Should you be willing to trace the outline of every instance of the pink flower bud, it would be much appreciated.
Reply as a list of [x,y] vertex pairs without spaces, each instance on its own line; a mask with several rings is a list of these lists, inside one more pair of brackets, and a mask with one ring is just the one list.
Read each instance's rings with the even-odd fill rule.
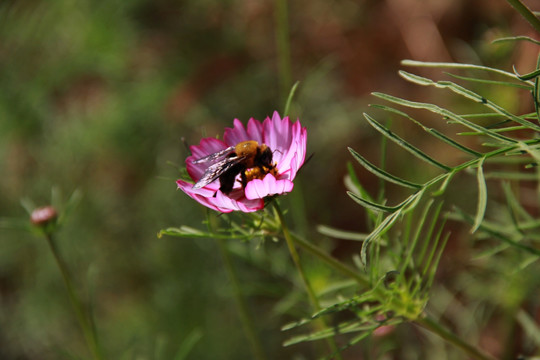
[[45,207],[36,208],[32,213],[30,217],[31,223],[36,226],[43,227],[57,220],[58,214],[54,207],[50,206],[43,206]]

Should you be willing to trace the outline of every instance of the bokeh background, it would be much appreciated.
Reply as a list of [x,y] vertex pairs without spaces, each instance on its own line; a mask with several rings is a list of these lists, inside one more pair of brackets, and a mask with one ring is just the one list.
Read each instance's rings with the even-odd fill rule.
[[[213,240],[189,240],[155,236],[161,228],[184,225],[199,227],[207,212],[177,189],[174,181],[188,153],[185,144],[197,144],[202,136],[217,136],[234,120],[263,119],[275,110],[283,111],[285,95],[280,78],[276,2],[264,0],[147,0],[71,1],[5,0],[0,5],[0,217],[6,219],[0,233],[0,359],[61,359],[88,358],[88,353],[72,313],[61,278],[44,239],[14,225],[27,218],[20,199],[29,198],[38,206],[51,203],[51,189],[58,189],[65,200],[77,189],[84,196],[58,235],[59,246],[67,258],[82,296],[92,304],[99,335],[109,359],[173,359],[186,341],[195,341],[187,359],[251,359],[221,259]],[[315,154],[300,174],[295,191],[284,200],[294,227],[345,260],[359,250],[359,244],[344,244],[316,235],[315,225],[324,224],[353,231],[365,231],[364,211],[347,197],[343,183],[350,146],[371,159],[377,159],[381,140],[362,120],[374,90],[418,100],[453,102],[424,88],[409,85],[397,75],[401,59],[469,62],[528,72],[535,68],[536,50],[526,43],[490,45],[495,37],[532,34],[528,25],[504,0],[296,0],[288,3],[292,81],[301,81],[290,114],[308,128],[308,153]],[[286,322],[306,315],[306,305],[290,263],[284,244],[272,243],[258,247],[241,243],[231,244],[236,265],[269,358],[313,359],[318,346],[304,345],[284,349],[280,345],[289,335],[278,330]],[[422,177],[400,154],[389,154],[389,165],[414,178]],[[375,192],[379,181],[366,175],[365,186]],[[324,270],[312,264],[310,270],[324,278]],[[434,149],[430,151],[441,158],[453,156]],[[413,136],[417,130],[403,126],[403,132]],[[408,344],[411,350],[422,344]],[[350,358],[362,358],[353,351]]]

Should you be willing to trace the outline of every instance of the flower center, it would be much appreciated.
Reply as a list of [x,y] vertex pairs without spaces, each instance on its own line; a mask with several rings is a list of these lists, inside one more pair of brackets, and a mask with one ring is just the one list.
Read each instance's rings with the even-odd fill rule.
[[246,181],[246,183],[254,179],[261,179],[261,180],[269,173],[275,176],[277,176],[278,171],[277,173],[276,163],[274,163],[269,166],[264,165],[262,166],[258,166],[251,168],[245,170],[244,173]]

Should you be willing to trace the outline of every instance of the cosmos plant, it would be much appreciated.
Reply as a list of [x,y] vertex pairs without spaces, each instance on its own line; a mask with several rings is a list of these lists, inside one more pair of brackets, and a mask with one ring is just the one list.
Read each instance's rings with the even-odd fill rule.
[[[232,128],[226,128],[222,140],[215,138],[203,138],[198,145],[189,147],[192,153],[186,160],[187,171],[193,183],[181,179],[177,181],[178,187],[201,204],[219,212],[226,213],[237,210],[244,212],[253,212],[264,208],[266,198],[291,192],[294,186],[293,182],[298,171],[305,161],[307,137],[306,127],[302,127],[299,119],[293,124],[287,116],[282,118],[275,111],[272,117],[268,117],[262,122],[253,118],[249,119],[246,128],[239,119],[235,119]],[[269,149],[270,159],[256,161],[259,156],[254,153],[255,161],[251,159],[250,164],[245,165],[249,158],[249,154],[243,156],[238,149],[239,145],[251,145],[256,144],[253,150],[261,153],[261,149]],[[224,177],[232,177],[232,190],[227,191],[223,189]]]

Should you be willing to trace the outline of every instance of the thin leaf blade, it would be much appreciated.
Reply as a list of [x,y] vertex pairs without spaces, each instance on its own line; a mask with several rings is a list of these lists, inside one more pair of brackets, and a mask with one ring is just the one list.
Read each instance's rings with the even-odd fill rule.
[[372,164],[357,152],[353,149],[349,147],[348,150],[357,161],[367,170],[371,172],[380,178],[398,185],[405,187],[414,189],[418,189],[422,187],[422,185],[411,182],[408,181],[395,176],[379,168]]
[[485,158],[482,158],[478,164],[477,171],[478,194],[477,209],[471,233],[474,233],[480,226],[484,218],[487,206],[487,186],[486,181],[483,170],[483,166]]
[[450,171],[451,168],[437,161],[426,154],[403,139],[392,132],[366,113],[364,113],[364,116],[370,125],[374,127],[378,131],[392,141],[418,158],[428,163],[445,171]]

